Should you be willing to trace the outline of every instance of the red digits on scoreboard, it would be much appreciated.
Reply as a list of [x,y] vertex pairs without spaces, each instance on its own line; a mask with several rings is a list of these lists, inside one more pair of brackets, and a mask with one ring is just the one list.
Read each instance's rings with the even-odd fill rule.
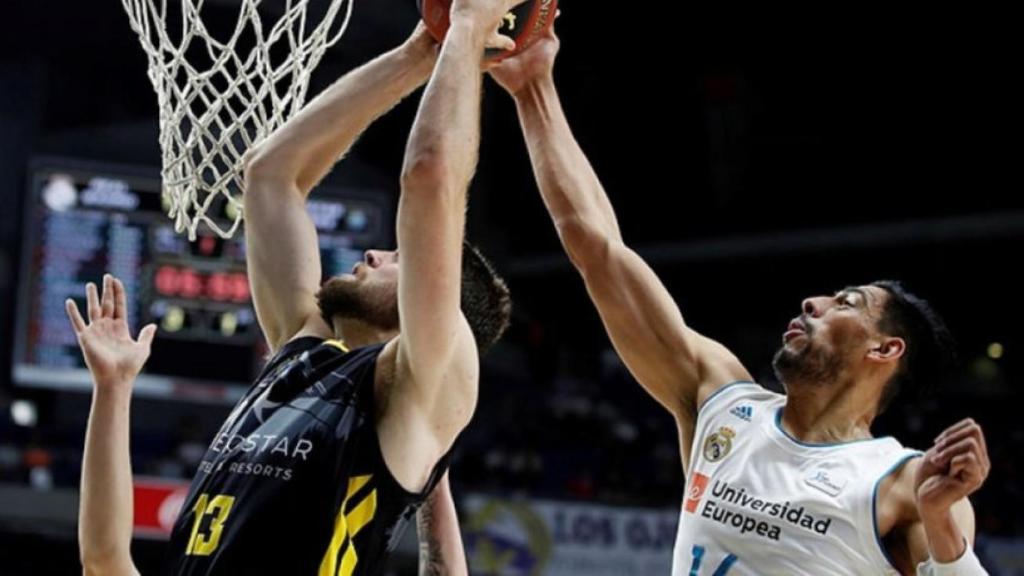
[[203,278],[196,270],[189,268],[184,268],[179,270],[178,283],[180,296],[187,299],[193,299],[201,297],[204,291],[204,283]]
[[218,272],[210,275],[207,282],[207,294],[210,299],[219,302],[224,301],[229,299],[231,292],[231,286],[228,274]]
[[248,302],[250,299],[250,293],[247,275],[243,273],[237,273],[232,275],[232,300],[236,302]]
[[177,295],[177,269],[172,266],[160,266],[154,277],[154,286],[159,294],[167,296],[173,296]]
[[154,287],[161,296],[189,299],[207,299],[219,302],[247,303],[250,299],[250,292],[247,276],[243,273],[216,272],[208,274],[204,274],[191,267],[180,268],[170,265],[163,265],[158,268],[154,276]]

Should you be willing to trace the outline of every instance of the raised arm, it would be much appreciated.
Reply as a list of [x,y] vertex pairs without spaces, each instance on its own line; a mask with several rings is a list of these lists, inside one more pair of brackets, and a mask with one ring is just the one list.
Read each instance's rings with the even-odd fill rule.
[[387,408],[377,426],[384,453],[392,471],[409,489],[424,486],[431,468],[470,420],[477,401],[478,353],[470,326],[461,311],[462,247],[464,232],[467,190],[476,166],[479,138],[481,75],[480,67],[485,46],[515,46],[510,39],[496,35],[499,21],[510,8],[524,0],[455,0],[451,6],[451,24],[421,103],[406,148],[397,218],[398,264],[398,304],[401,332],[396,345],[394,390],[384,402]]
[[93,378],[94,390],[87,428],[82,470],[79,519],[79,544],[83,573],[87,575],[132,575],[138,573],[130,555],[133,515],[133,492],[129,445],[129,416],[132,384],[148,357],[156,326],[149,325],[142,329],[137,340],[133,340],[128,332],[124,286],[107,274],[104,279],[102,300],[97,294],[96,286],[90,283],[87,287],[87,303],[88,323],[84,320],[72,300],[67,300],[66,309]]
[[454,500],[446,473],[428,497],[417,514],[417,530],[420,548],[419,565],[419,576],[463,576],[469,573]]
[[245,170],[246,189],[244,193],[248,268],[257,315],[272,350],[299,334],[330,335],[330,329],[320,317],[315,297],[320,285],[322,273],[315,227],[306,210],[305,201],[312,188],[373,121],[426,81],[434,64],[437,47],[421,24],[404,44],[342,77],[301,111],[248,153]]
[[[751,378],[738,360],[724,347],[689,328],[670,294],[648,265],[623,242],[614,211],[595,172],[573,136],[555,89],[552,70],[560,43],[552,28],[532,47],[489,71],[496,81],[514,97],[539,189],[566,251],[583,278],[615,348],[638,381],[662,405],[684,423],[692,423],[698,406],[714,389],[729,382]],[[680,426],[684,432],[693,426]],[[682,449],[690,445],[687,438]]]

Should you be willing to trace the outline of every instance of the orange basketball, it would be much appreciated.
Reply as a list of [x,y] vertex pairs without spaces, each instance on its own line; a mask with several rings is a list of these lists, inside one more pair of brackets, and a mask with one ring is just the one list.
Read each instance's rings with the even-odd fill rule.
[[[557,11],[557,0],[528,0],[516,7],[506,15],[499,30],[501,34],[511,37],[516,43],[516,50],[487,49],[485,56],[488,60],[501,60],[524,50],[536,40],[553,22]],[[438,42],[442,42],[450,25],[449,15],[451,0],[417,0],[417,6],[429,32]]]

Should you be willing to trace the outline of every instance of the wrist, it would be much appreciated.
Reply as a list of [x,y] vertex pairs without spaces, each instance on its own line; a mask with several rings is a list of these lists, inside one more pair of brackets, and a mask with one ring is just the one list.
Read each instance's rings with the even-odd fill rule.
[[426,33],[410,38],[398,48],[398,53],[408,67],[413,70],[420,72],[425,72],[428,77],[436,62],[439,45]]
[[450,25],[447,34],[446,39],[455,36],[460,36],[469,38],[475,44],[484,45],[489,34],[492,32],[482,25],[478,17],[466,11],[453,11],[450,17]]
[[553,78],[550,73],[544,73],[536,76],[525,81],[512,95],[518,106],[536,106],[543,102],[548,95],[555,93],[555,87]]
[[947,509],[939,510],[932,510],[922,509],[919,505],[919,512],[926,534],[930,555],[935,561],[946,563],[952,562],[961,557],[965,550],[967,544],[963,534],[956,522],[951,510]]
[[128,377],[120,375],[104,376],[94,377],[94,388],[97,395],[107,397],[115,397],[130,396],[135,377]]
[[917,574],[923,576],[988,576],[988,572],[982,564],[970,544],[964,541],[964,549],[960,557],[950,562],[944,562],[938,561],[934,558],[930,558],[917,566]]

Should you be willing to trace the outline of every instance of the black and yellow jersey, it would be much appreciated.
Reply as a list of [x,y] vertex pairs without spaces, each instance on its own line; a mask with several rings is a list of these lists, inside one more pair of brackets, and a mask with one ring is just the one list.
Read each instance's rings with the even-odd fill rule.
[[236,406],[206,452],[170,538],[170,574],[274,574],[336,576],[377,575],[413,514],[447,468],[447,455],[438,462],[423,493],[413,494],[402,488],[388,470],[382,455],[375,426],[374,391],[375,365],[383,344],[349,351],[336,341],[302,337],[289,343],[271,359],[256,382]]

